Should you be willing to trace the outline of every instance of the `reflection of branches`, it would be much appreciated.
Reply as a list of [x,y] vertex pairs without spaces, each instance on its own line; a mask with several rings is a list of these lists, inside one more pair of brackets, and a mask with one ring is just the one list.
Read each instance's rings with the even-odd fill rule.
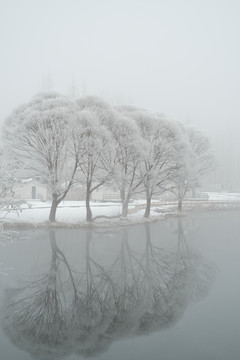
[[197,299],[209,290],[213,275],[213,267],[199,255],[190,250],[184,235],[184,230],[181,220],[178,221],[178,238],[176,250],[171,250],[154,245],[151,241],[150,224],[145,224],[146,241],[144,251],[142,255],[138,254],[130,248],[127,238],[127,229],[125,229],[125,236],[120,253],[122,266],[121,267],[121,281],[118,280],[118,284],[122,284],[120,292],[124,299],[124,303],[119,296],[116,308],[116,312],[121,320],[121,324],[115,322],[115,332],[117,327],[123,329],[126,334],[127,329],[132,332],[147,331],[160,328],[176,321],[186,308],[190,301]]
[[166,250],[156,246],[151,243],[151,237],[149,224],[145,224],[146,238],[146,245],[142,260],[143,274],[141,284],[143,295],[147,299],[146,310],[141,319],[140,328],[141,331],[145,330],[157,325],[162,326],[170,321],[169,317],[170,309],[171,288],[169,284],[173,273],[172,264],[172,255]]
[[[31,344],[32,351],[36,351],[44,346],[46,351],[51,353],[53,348],[60,346],[62,350],[67,339],[66,326],[65,304],[66,300],[64,291],[67,286],[70,278],[73,288],[73,293],[75,293],[73,278],[68,264],[64,255],[57,246],[54,231],[50,231],[50,239],[52,255],[51,258],[50,269],[48,273],[31,282],[29,282],[23,286],[15,289],[8,289],[6,293],[5,304],[8,316],[5,320],[5,330],[10,335],[14,342],[18,341],[18,334],[20,333],[25,342],[27,347]],[[62,270],[61,264],[65,265]]]
[[105,351],[108,344],[108,337],[105,335],[112,317],[113,315],[113,291],[111,277],[108,271],[91,257],[90,248],[93,233],[90,231],[86,231],[85,258],[85,272],[78,274],[76,295],[69,310],[70,310],[69,317],[69,331],[72,339],[75,339],[75,351],[86,356]]
[[13,231],[4,229],[4,225],[0,222],[0,245],[5,246],[6,243],[9,242],[13,241],[17,236],[19,234],[15,231]]
[[114,303],[115,309],[114,314],[109,331],[111,333],[119,334],[134,329],[136,317],[135,311],[138,310],[141,303],[141,298],[138,290],[139,276],[139,260],[136,252],[131,249],[129,245],[127,227],[122,232],[121,244],[119,254],[114,262],[112,269],[112,276],[114,284],[114,297],[115,301]]
[[173,283],[172,287],[178,289],[178,295],[180,292],[185,299],[186,304],[191,301],[196,300],[207,294],[208,292],[214,276],[214,268],[212,264],[211,264],[198,253],[194,252],[188,245],[185,235],[185,230],[183,226],[182,218],[179,218],[177,223],[178,229],[178,243],[176,255],[176,266],[175,275],[173,279]]
[[[0,246],[1,246],[5,247],[7,243],[12,242],[17,236],[18,235],[16,231],[11,231],[5,230],[3,225],[0,221]],[[5,263],[0,262],[0,275],[8,275],[7,271],[10,270],[14,269],[13,268],[5,267],[2,265]]]
[[61,353],[74,352],[86,356],[96,355],[105,350],[115,338],[141,332],[147,332],[168,326],[176,321],[186,308],[190,301],[195,300],[200,296],[205,295],[210,287],[213,271],[212,266],[198,254],[194,253],[188,245],[185,237],[182,223],[179,219],[177,246],[174,250],[153,243],[149,224],[145,224],[144,250],[140,251],[140,246],[134,247],[129,236],[129,230],[123,227],[118,234],[122,237],[116,243],[119,248],[117,254],[110,264],[102,263],[92,255],[92,249],[94,245],[101,245],[99,239],[100,235],[104,237],[105,233],[98,234],[98,243],[94,243],[94,232],[87,229],[84,256],[84,271],[73,272],[64,254],[57,245],[54,231],[50,232],[51,247],[52,253],[49,273],[24,287],[11,290],[6,293],[6,309],[5,330],[14,341],[24,347],[23,340],[28,343],[24,345],[33,352],[32,348],[57,355]]

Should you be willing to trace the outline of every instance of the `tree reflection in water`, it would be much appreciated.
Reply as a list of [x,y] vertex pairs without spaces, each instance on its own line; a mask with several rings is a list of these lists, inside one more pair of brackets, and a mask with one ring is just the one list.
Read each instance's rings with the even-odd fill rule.
[[3,308],[4,317],[3,326],[5,332],[14,344],[39,358],[58,358],[74,352],[84,356],[93,356],[105,351],[114,340],[123,337],[158,330],[171,325],[177,321],[191,301],[197,300],[208,293],[214,277],[214,266],[201,256],[193,251],[186,241],[181,217],[177,223],[177,240],[175,249],[157,246],[151,239],[151,231],[149,223],[145,224],[145,243],[143,251],[128,240],[129,232],[128,228],[119,229],[121,237],[117,254],[113,258],[111,264],[107,265],[91,256],[93,231],[86,231],[84,262],[85,266],[84,271],[78,270],[73,267],[57,244],[57,234],[53,230],[49,232],[49,236],[51,247],[51,258],[49,272],[19,287],[6,290]]

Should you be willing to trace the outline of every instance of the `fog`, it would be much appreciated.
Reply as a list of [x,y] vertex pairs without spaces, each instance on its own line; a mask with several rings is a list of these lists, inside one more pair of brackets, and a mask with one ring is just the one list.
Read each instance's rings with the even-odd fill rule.
[[75,98],[88,94],[96,94],[115,104],[124,103],[135,105],[149,110],[165,113],[169,118],[195,124],[205,131],[211,136],[217,157],[218,167],[213,176],[213,181],[222,184],[226,190],[235,190],[240,188],[240,168],[238,160],[239,146],[239,127],[238,122],[240,110],[238,103],[240,76],[239,66],[240,48],[239,38],[240,30],[239,19],[240,3],[236,0],[183,1],[171,0],[137,0],[120,1],[108,0],[97,1],[67,0],[36,1],[30,0],[0,0],[0,67],[1,71],[0,92],[1,97],[0,118],[2,123],[16,106],[27,101],[39,91],[54,90]]

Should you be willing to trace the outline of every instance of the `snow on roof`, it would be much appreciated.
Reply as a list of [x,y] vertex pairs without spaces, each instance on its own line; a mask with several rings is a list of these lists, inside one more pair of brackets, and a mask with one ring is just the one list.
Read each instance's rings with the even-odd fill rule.
[[33,181],[33,179],[32,178],[28,178],[26,179],[22,179],[23,184],[24,183],[27,183]]

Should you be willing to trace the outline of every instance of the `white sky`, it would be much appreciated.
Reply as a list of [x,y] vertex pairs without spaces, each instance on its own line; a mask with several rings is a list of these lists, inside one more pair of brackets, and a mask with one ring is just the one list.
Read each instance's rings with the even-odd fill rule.
[[223,139],[224,146],[228,146],[229,138],[234,145],[233,152],[236,162],[239,151],[238,139],[240,112],[239,100],[240,88],[240,0],[232,0],[84,0],[0,0],[0,96],[1,100],[0,113],[0,121],[10,114],[13,108],[28,100],[36,93],[43,89],[43,84],[51,81],[53,89],[66,94],[70,94],[73,78],[79,96],[85,93],[94,93],[116,102],[126,102],[152,110],[162,112],[171,118],[183,121],[189,120],[210,133],[216,139]]

